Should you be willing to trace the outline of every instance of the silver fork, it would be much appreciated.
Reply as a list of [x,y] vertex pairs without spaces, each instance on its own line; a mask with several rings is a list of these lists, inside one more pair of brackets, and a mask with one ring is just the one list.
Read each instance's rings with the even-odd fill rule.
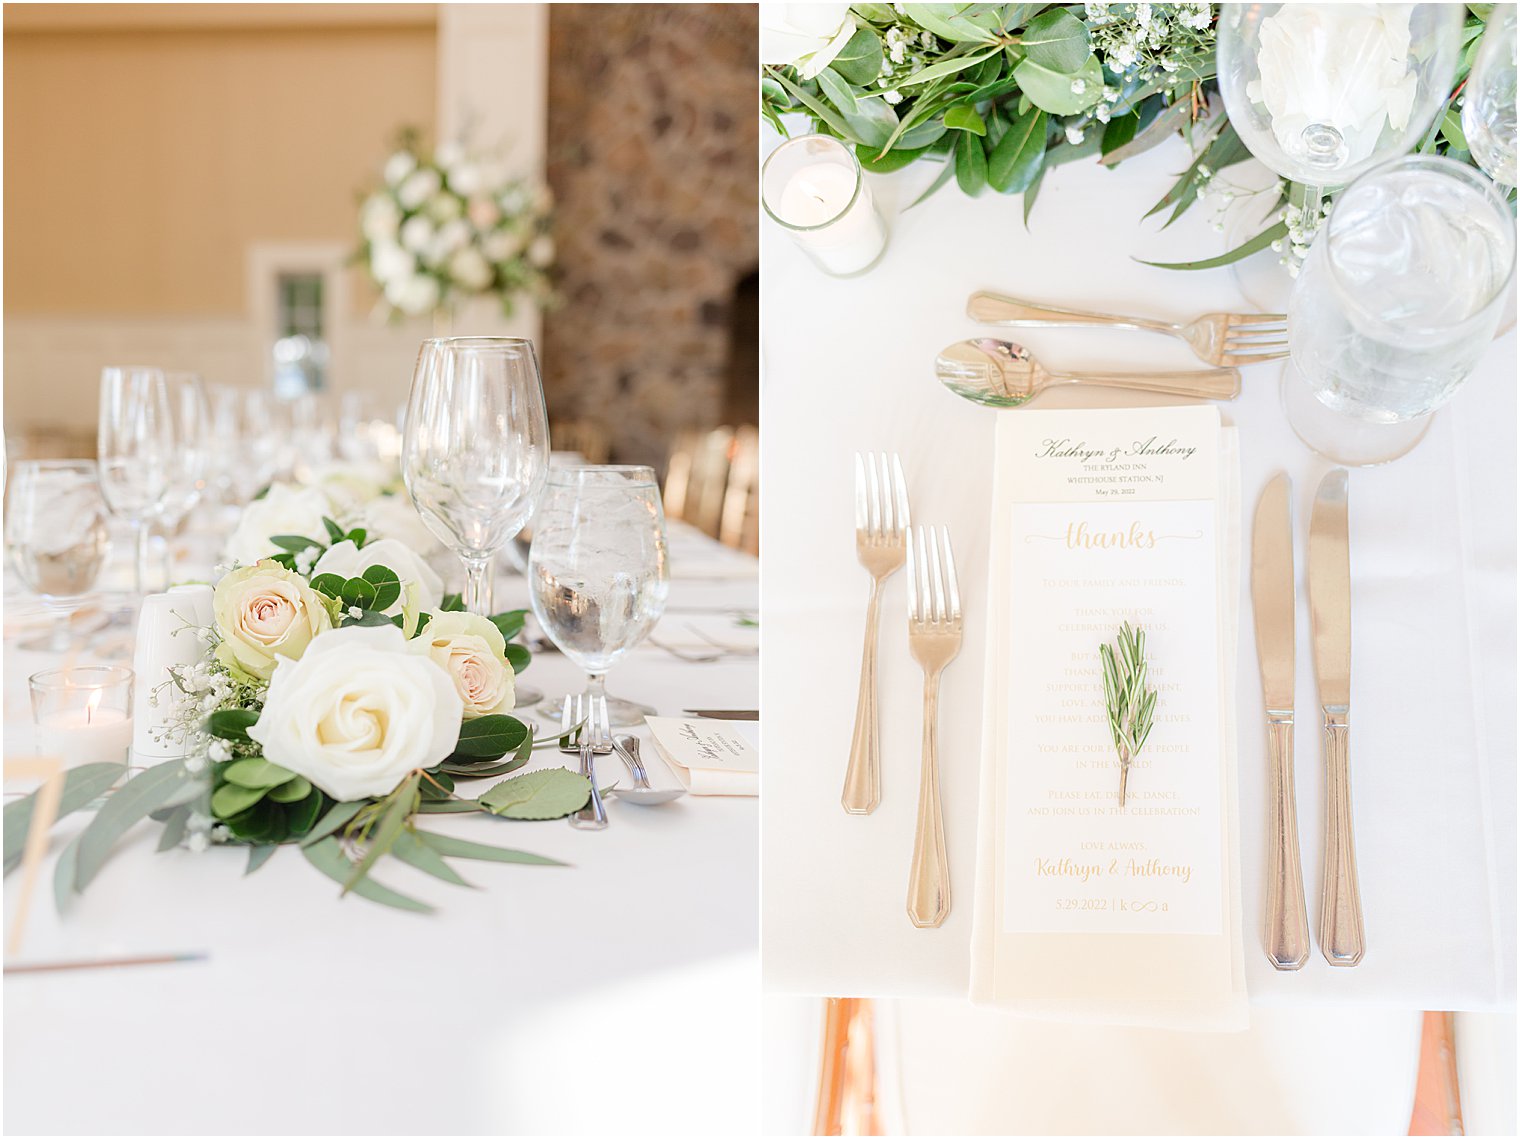
[[[585,693],[574,696],[573,711],[571,698],[567,697],[562,711],[561,738],[572,742],[560,744],[560,752],[579,755],[579,773],[590,781],[591,789],[587,804],[570,816],[570,825],[578,829],[603,829],[609,824],[596,782],[594,756],[612,751],[611,736],[605,725],[606,709],[604,700],[601,707],[602,724],[593,724],[594,707],[588,709]],[[604,734],[606,748],[599,753],[598,747]]]
[[841,801],[847,814],[869,814],[880,802],[880,769],[877,694],[877,647],[882,583],[904,563],[906,535],[910,520],[905,481],[897,454],[855,456],[855,496],[857,556],[871,577],[857,710],[848,764]]
[[923,745],[918,815],[906,908],[915,927],[941,926],[950,909],[950,881],[943,826],[938,763],[938,708],[940,679],[943,669],[958,655],[962,640],[962,614],[956,573],[948,530],[920,527],[907,543],[909,651],[924,671]]
[[1118,328],[1157,331],[1184,339],[1199,359],[1217,366],[1235,367],[1282,358],[1288,354],[1285,314],[1209,313],[1187,323],[1173,323],[1137,317],[1116,316],[1040,304],[989,292],[976,292],[968,299],[967,316],[980,323],[1022,327],[1056,326],[1070,324],[1095,324]]

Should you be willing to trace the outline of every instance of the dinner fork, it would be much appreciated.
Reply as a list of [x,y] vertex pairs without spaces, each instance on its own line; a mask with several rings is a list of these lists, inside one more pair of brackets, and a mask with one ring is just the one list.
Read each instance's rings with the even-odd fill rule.
[[976,292],[968,299],[967,316],[980,323],[1022,327],[1054,326],[1070,324],[1093,324],[1166,333],[1185,340],[1199,359],[1217,366],[1234,367],[1282,358],[1288,354],[1285,314],[1209,313],[1187,323],[1174,323],[1137,317],[1116,316],[1039,304],[989,292]]
[[880,802],[880,770],[877,696],[877,647],[882,583],[904,563],[909,511],[905,481],[898,456],[882,454],[855,455],[855,500],[857,556],[871,577],[857,709],[848,765],[841,800],[847,814],[870,814]]
[[[606,725],[605,700],[600,710],[601,722],[595,723],[596,698],[578,694],[573,699],[566,697],[562,711],[560,752],[579,755],[579,773],[590,781],[590,795],[586,805],[570,816],[570,825],[578,829],[604,829],[609,822],[596,784],[594,755],[612,752],[611,734]],[[604,738],[606,746],[599,750]]]
[[940,679],[943,669],[958,655],[962,640],[962,613],[952,549],[947,529],[919,526],[907,543],[908,648],[924,671],[923,740],[918,815],[906,908],[914,925],[923,928],[941,926],[950,909],[950,882],[944,835],[938,767],[938,708]]

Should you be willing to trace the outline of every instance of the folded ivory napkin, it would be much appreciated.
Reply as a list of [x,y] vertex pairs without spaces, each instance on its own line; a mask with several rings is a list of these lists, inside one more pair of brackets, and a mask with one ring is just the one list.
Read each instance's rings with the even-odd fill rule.
[[757,722],[659,717],[645,717],[656,747],[682,785],[694,795],[757,796],[759,792],[758,759],[759,726]]
[[[1239,873],[1234,704],[1239,568],[1239,467],[1236,431],[1221,425],[1217,408],[1197,407],[1021,412],[999,418],[990,538],[988,652],[972,951],[972,1000],[1050,1019],[1237,1032],[1247,1026]],[[1150,686],[1157,690],[1153,732],[1129,769],[1126,807],[1119,808],[1119,767],[1108,725],[1099,645],[1114,642],[1122,620],[1145,631]]]

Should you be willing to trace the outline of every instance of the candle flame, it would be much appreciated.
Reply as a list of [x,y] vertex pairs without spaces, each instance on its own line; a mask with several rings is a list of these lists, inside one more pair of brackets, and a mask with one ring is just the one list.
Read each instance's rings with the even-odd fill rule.
[[88,697],[85,705],[86,719],[87,724],[92,722],[94,710],[98,707],[104,694],[102,689],[96,688]]

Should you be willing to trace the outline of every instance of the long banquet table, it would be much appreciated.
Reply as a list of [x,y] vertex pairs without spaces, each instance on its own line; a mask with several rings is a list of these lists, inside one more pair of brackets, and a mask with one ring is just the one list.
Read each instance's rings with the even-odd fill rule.
[[[205,962],[8,976],[5,980],[5,1126],[8,1133],[205,1134],[696,1133],[723,1119],[755,1118],[758,865],[756,799],[688,797],[659,809],[609,805],[610,827],[602,832],[575,831],[562,821],[525,823],[434,815],[430,828],[562,859],[565,869],[457,861],[475,891],[446,885],[406,866],[385,864],[375,877],[438,907],[432,915],[409,914],[348,897],[287,848],[246,879],[242,850],[152,852],[157,828],[140,826],[63,918],[52,906],[49,858],[27,927],[21,962],[204,951]],[[673,523],[668,611],[653,636],[677,647],[692,642],[691,626],[739,646],[755,636],[735,616],[757,617],[757,563]],[[613,668],[611,690],[678,716],[685,707],[756,708],[759,664],[752,654],[697,664],[645,643]],[[32,753],[26,676],[53,661],[5,643],[4,738],[8,757]],[[583,684],[578,668],[558,654],[539,654],[524,679],[552,696]],[[503,577],[497,587],[499,608],[527,604],[524,578]],[[7,923],[15,906],[15,873],[6,888]],[[566,760],[553,750],[535,757],[534,765]],[[610,756],[603,783],[623,774]],[[82,824],[78,815],[59,826],[65,836]]]

